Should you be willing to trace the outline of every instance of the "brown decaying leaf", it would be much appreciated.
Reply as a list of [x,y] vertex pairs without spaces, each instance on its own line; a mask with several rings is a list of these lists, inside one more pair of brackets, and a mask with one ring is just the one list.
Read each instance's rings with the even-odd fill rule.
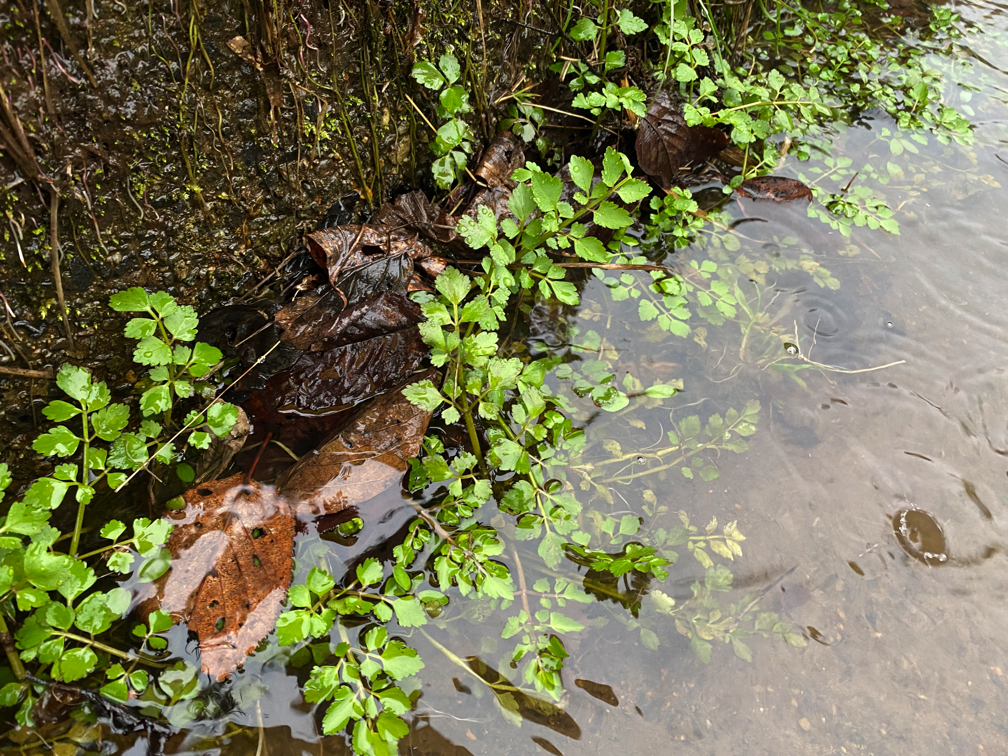
[[400,230],[390,230],[384,227],[368,225],[333,227],[314,232],[306,237],[307,246],[313,259],[326,270],[332,286],[344,296],[347,305],[376,295],[384,291],[404,293],[413,272],[412,260],[430,256],[430,249],[417,236]]
[[682,115],[681,107],[671,99],[667,93],[659,91],[655,96],[639,128],[635,146],[638,163],[643,171],[653,178],[667,192],[676,181],[681,165],[705,162],[727,146],[727,136],[716,128],[700,126],[688,127]]
[[511,131],[500,131],[484,151],[473,173],[484,181],[489,188],[501,186],[512,189],[517,185],[511,178],[514,171],[525,166],[525,158],[520,140]]
[[[317,515],[334,513],[361,504],[396,484],[408,468],[408,460],[416,456],[432,415],[410,403],[397,388],[370,402],[354,414],[343,429],[328,439],[314,452],[307,454],[284,475],[278,485],[280,493],[289,500],[298,504],[299,512]],[[433,371],[428,371],[416,380],[433,377]]]
[[433,205],[422,191],[416,190],[398,196],[393,203],[384,203],[372,218],[372,223],[390,228],[404,229],[417,234],[432,242],[451,248],[457,253],[466,251],[468,247],[454,230],[457,218],[448,215],[444,209]]
[[387,293],[339,312],[339,301],[323,297],[317,308],[301,307],[291,319],[284,315],[281,319],[288,329],[283,336],[304,351],[292,367],[270,378],[266,388],[279,411],[319,414],[337,411],[399,384],[414,371],[428,351],[416,326],[422,319],[417,306],[402,296]]
[[280,339],[303,351],[324,351],[415,326],[423,320],[419,307],[404,297],[387,292],[342,310],[331,292],[321,295],[312,293],[298,299],[281,309],[276,316],[276,324],[282,331]]
[[762,176],[745,180],[736,190],[740,196],[755,200],[771,200],[777,202],[788,202],[803,199],[811,203],[813,199],[811,188],[796,179],[777,176]]
[[170,613],[174,620],[186,622],[199,639],[202,669],[217,680],[225,680],[273,629],[292,575],[295,520],[288,503],[269,488],[255,483],[244,485],[242,473],[226,479],[199,485],[184,494],[185,510],[166,516],[175,527],[166,545],[173,557],[171,569],[156,582],[157,596],[145,602],[141,610],[145,615],[158,608]]
[[717,128],[698,125],[689,128],[690,141],[689,150],[685,163],[700,164],[720,154],[727,146],[728,141],[727,136],[724,132]]
[[656,180],[663,189],[669,190],[675,181],[688,147],[689,139],[688,128],[679,108],[664,91],[658,91],[640,124],[635,145],[638,163],[643,171]]

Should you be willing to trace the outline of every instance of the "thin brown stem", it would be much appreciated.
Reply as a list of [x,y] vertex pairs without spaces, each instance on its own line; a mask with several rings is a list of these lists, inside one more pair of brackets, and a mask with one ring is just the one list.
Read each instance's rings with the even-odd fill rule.
[[58,225],[59,194],[54,185],[50,187],[50,262],[52,275],[55,283],[57,296],[68,341],[70,354],[75,357],[75,347],[64,296],[60,267],[60,247]]

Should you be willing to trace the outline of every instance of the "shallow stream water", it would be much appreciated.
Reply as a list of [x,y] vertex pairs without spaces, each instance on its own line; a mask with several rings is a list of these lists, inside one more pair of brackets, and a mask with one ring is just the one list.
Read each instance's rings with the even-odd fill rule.
[[[795,207],[751,203],[727,208],[743,222],[743,251],[753,259],[803,248],[841,284],[836,289],[820,286],[801,270],[768,275],[762,298],[769,321],[810,360],[832,368],[801,370],[799,384],[742,349],[742,334],[732,323],[687,342],[667,335],[660,343],[636,315],[636,302],[613,302],[601,281],[588,284],[578,311],[527,338],[531,346],[549,333],[599,331],[618,355],[619,370],[664,381],[682,379],[686,390],[654,409],[632,405],[618,417],[582,418],[590,440],[617,439],[623,451],[648,450],[684,415],[708,416],[757,398],[763,408],[748,452],[714,457],[720,478],[687,480],[676,470],[618,489],[611,514],[639,513],[645,486],[668,511],[647,521],[649,528],[672,527],[683,509],[696,523],[737,521],[746,538],[726,604],[769,589],[760,603],[807,637],[803,648],[753,637],[751,663],[735,657],[728,645],[716,644],[709,665],[699,661],[669,621],[662,627],[648,597],[640,610],[661,645],[649,649],[630,611],[613,601],[578,605],[569,612],[589,628],[568,642],[564,697],[557,708],[524,707],[520,723],[502,714],[489,690],[466,666],[451,662],[439,644],[461,659],[482,659],[493,670],[506,648],[499,638],[506,615],[474,616],[463,608],[408,638],[426,662],[420,697],[401,754],[609,754],[615,749],[642,754],[1008,753],[1008,552],[1008,254],[1003,187],[1008,183],[1008,11],[996,2],[975,2],[956,9],[978,28],[963,41],[975,54],[970,68],[936,60],[972,89],[976,146],[940,145],[933,137],[918,153],[895,156],[879,134],[892,123],[871,115],[833,138],[832,153],[891,176],[883,191],[900,224],[900,236],[857,228],[850,242]],[[344,736],[318,738],[319,717],[301,695],[298,676],[286,670],[287,651],[254,655],[220,694],[232,711],[226,722],[186,723],[165,749],[173,753],[348,754]],[[364,529],[353,544],[324,550],[336,577],[363,554],[378,555],[415,514],[396,491],[369,503]],[[944,549],[928,540],[926,557],[915,551],[906,510],[925,510],[942,529]],[[703,569],[684,550],[662,591],[682,602]],[[837,182],[790,158],[780,172],[812,182]],[[502,555],[512,570],[536,560],[532,550]],[[146,753],[145,740],[113,739],[123,753]],[[199,664],[177,627],[172,646]],[[559,571],[573,578],[584,572],[568,562]],[[666,254],[671,267],[691,250]],[[797,240],[779,250],[774,239]],[[950,99],[966,90],[950,87]]]

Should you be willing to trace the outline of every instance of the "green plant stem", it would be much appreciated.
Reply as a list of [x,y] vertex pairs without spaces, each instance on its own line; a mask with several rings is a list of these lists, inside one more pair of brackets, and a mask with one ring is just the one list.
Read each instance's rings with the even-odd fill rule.
[[54,631],[54,635],[66,638],[93,647],[113,656],[129,661],[136,659],[141,659],[144,663],[157,668],[163,668],[163,665],[127,653],[101,642],[73,633],[65,631]]
[[9,631],[5,617],[0,612],[0,644],[2,644],[12,670],[16,678],[22,682],[25,678],[25,670],[22,662],[16,650],[13,638]]
[[607,34],[609,26],[608,20],[609,0],[604,0],[603,9],[600,16],[601,24],[601,36],[599,57],[603,65],[605,61],[605,55],[607,40]]
[[465,419],[466,425],[473,451],[481,468],[485,466],[483,455],[478,435],[472,415],[471,408],[467,400],[464,400],[464,410],[463,414]]
[[[83,453],[82,462],[81,481],[80,485],[87,485],[89,450],[88,413],[85,405],[82,412],[83,432]],[[74,557],[76,556],[81,532],[83,527],[84,514],[87,502],[86,499],[82,499],[79,503],[69,554]]]

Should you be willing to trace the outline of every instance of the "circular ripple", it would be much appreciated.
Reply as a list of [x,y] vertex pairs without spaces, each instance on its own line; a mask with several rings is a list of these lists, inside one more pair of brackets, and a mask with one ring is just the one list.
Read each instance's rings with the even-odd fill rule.
[[856,323],[853,315],[844,310],[840,302],[823,295],[819,292],[808,290],[799,295],[803,311],[801,321],[808,333],[814,335],[818,341],[827,340],[849,332]]
[[893,518],[893,526],[896,539],[907,554],[930,566],[938,566],[947,563],[949,557],[944,532],[934,517],[925,511],[917,509],[904,509],[896,513]]

